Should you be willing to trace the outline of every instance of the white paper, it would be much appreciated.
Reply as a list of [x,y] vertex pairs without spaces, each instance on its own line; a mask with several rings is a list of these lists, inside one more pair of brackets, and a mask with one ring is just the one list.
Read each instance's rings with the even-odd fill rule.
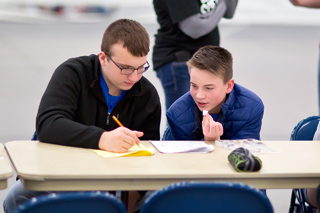
[[156,141],[150,140],[150,141],[155,147],[159,152],[164,153],[183,153],[190,152],[203,153],[207,153],[213,151],[214,147],[213,145],[209,145],[201,141]]
[[281,151],[267,146],[266,144],[258,140],[254,139],[240,139],[238,140],[217,140],[215,141],[215,145],[221,147],[233,150],[238,148],[241,147],[245,148],[252,152],[253,153],[280,153]]

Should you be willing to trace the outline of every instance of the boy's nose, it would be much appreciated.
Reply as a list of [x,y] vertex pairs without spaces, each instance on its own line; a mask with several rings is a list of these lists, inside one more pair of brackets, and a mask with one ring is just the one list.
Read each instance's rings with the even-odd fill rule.
[[142,75],[137,73],[139,71],[136,70],[128,76],[130,80],[135,82],[139,80],[139,75]]
[[198,91],[196,95],[197,98],[201,99],[205,97],[204,93],[200,91]]

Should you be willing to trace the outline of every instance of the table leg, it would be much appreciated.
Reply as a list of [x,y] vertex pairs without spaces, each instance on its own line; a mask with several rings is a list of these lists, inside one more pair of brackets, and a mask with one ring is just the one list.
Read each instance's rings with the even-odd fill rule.
[[121,199],[127,209],[128,209],[128,191],[121,191]]

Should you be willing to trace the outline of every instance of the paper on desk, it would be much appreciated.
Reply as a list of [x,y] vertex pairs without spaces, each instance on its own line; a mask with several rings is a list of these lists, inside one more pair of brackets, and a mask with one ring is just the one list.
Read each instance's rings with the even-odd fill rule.
[[281,151],[268,146],[264,143],[261,141],[254,139],[240,139],[238,140],[217,140],[215,141],[215,145],[221,147],[233,150],[238,148],[241,147],[245,148],[252,152],[253,153],[280,153]]
[[181,153],[190,152],[203,153],[207,153],[213,151],[214,147],[213,145],[209,145],[205,143],[202,141],[156,141],[150,140],[150,141],[156,148],[159,152],[166,153]]
[[102,150],[98,150],[90,149],[94,152],[101,156],[106,157],[119,157],[136,156],[149,156],[154,154],[154,150],[155,151],[153,147],[148,147],[148,148],[144,146],[144,145],[140,143],[139,146],[136,145],[129,149],[128,152],[122,153],[118,153],[110,152]]

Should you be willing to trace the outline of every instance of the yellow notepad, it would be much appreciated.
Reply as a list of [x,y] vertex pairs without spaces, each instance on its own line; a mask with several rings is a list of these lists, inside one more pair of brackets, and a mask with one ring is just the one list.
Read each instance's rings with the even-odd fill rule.
[[90,149],[94,152],[101,156],[106,157],[119,157],[136,156],[150,156],[154,154],[154,150],[155,151],[153,147],[148,147],[148,148],[144,146],[144,145],[140,143],[139,146],[136,145],[129,149],[128,152],[122,153],[118,153],[110,152],[102,150],[96,150]]

